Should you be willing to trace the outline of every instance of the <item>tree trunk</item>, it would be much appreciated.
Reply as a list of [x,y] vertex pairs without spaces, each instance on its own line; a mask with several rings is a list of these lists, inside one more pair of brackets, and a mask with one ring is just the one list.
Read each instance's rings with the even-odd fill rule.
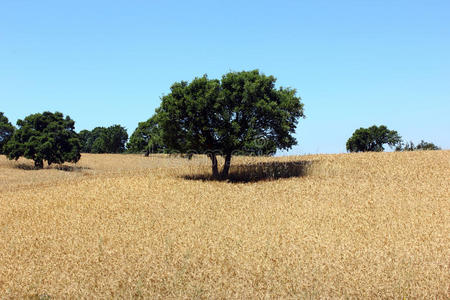
[[35,160],[34,163],[34,165],[36,169],[42,169],[44,165],[43,160],[37,159],[39,160]]
[[226,178],[228,177],[230,167],[231,163],[231,153],[227,153],[225,156],[225,163],[222,170],[221,177],[225,179]]
[[212,153],[210,153],[209,156],[211,160],[212,164],[212,174],[214,179],[215,179],[219,178],[218,165],[216,154]]

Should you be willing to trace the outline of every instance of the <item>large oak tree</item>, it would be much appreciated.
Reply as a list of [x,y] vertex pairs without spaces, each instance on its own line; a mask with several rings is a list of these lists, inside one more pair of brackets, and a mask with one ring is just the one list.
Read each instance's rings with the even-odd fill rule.
[[[162,129],[163,144],[170,149],[184,153],[194,152],[207,154],[211,160],[213,177],[227,178],[229,171],[232,155],[255,146],[255,141],[260,141],[271,149],[289,149],[297,143],[294,134],[299,118],[304,117],[303,108],[300,97],[296,96],[296,90],[289,88],[275,88],[276,78],[272,76],[267,76],[256,70],[251,71],[231,72],[223,76],[221,80],[210,79],[205,75],[190,82],[183,81],[173,84],[170,93],[162,97],[162,102],[160,107],[157,111],[158,122]],[[219,174],[217,158],[219,154],[226,160],[221,174]]]

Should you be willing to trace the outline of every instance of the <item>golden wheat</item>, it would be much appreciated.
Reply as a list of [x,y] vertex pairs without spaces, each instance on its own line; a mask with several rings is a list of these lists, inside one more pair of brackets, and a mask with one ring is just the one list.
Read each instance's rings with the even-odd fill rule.
[[30,170],[26,161],[12,162],[0,158],[0,298],[46,297],[65,298],[345,298],[449,298],[450,265],[450,151],[425,151],[421,152],[297,156],[274,158],[236,157],[232,163],[232,181],[208,181],[209,163],[205,157],[197,156],[191,160],[161,156],[147,158],[135,155],[83,155],[79,164],[58,169]]

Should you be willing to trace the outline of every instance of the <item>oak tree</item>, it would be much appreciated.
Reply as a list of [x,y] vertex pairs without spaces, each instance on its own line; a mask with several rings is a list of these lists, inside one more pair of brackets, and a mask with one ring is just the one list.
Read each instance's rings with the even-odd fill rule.
[[[224,178],[228,176],[231,160],[233,154],[255,146],[255,141],[266,141],[271,148],[282,149],[289,149],[297,143],[294,134],[299,118],[304,117],[303,108],[300,97],[296,96],[296,90],[289,88],[275,88],[276,78],[272,76],[267,76],[256,70],[251,71],[231,72],[222,76],[221,80],[215,79],[210,79],[205,75],[190,82],[185,81],[174,83],[169,94],[162,97],[161,105],[157,112],[158,121],[162,129],[162,137],[164,145],[170,149],[184,153],[194,152],[207,154],[212,164],[212,173],[214,178]],[[226,161],[219,175],[217,156],[222,155]]]
[[74,129],[75,122],[68,116],[64,117],[63,113],[57,112],[53,113],[49,112],[30,114],[25,119],[17,121],[18,128],[7,143],[4,148],[5,153],[9,159],[17,159],[24,157],[33,160],[36,168],[43,168],[44,160],[50,165],[54,163],[60,164],[66,162],[72,162],[76,163],[80,158],[80,153],[81,145],[77,134]]

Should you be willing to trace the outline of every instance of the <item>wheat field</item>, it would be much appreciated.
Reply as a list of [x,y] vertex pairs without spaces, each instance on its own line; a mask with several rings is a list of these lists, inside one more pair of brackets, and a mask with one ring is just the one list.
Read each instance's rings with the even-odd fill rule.
[[161,155],[147,158],[137,155],[84,155],[78,164],[31,170],[32,163],[26,160],[15,162],[0,158],[0,299],[31,298],[39,299],[64,298],[246,298],[313,298],[423,298],[450,299],[450,151],[423,151],[419,152],[295,156],[268,158],[240,157],[232,159],[231,181],[208,181],[209,161],[198,155],[191,160]]

